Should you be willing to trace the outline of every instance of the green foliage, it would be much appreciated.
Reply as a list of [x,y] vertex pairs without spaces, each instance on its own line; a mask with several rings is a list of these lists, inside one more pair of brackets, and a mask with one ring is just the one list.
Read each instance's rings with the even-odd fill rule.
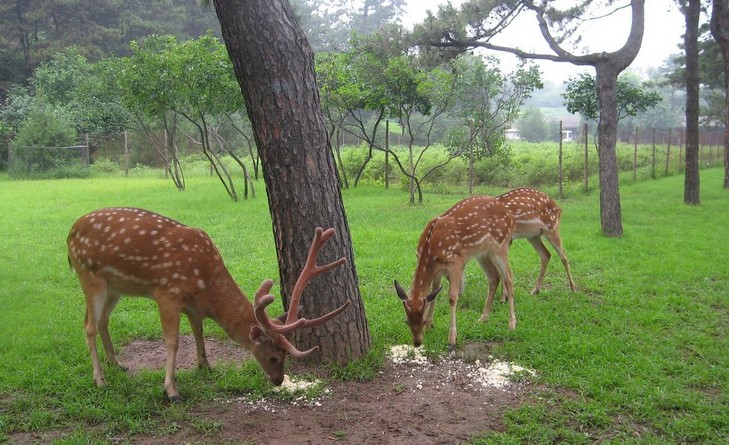
[[[596,120],[599,115],[599,105],[596,81],[592,75],[583,73],[576,78],[569,79],[566,83],[566,90],[563,95],[567,108],[570,113],[582,115],[585,119]],[[649,91],[642,87],[631,84],[622,76],[617,83],[618,120],[627,116],[634,116],[639,113],[654,107],[663,99],[656,91]]]
[[529,142],[539,142],[551,139],[554,139],[554,135],[550,135],[548,131],[548,126],[543,114],[539,108],[533,107],[527,107],[522,116],[517,123],[517,127],[519,131],[519,136],[523,139]]
[[41,146],[48,147],[73,145],[76,141],[76,134],[70,122],[50,107],[41,105],[32,110],[29,115],[20,126],[17,134],[12,144],[18,146]]
[[12,156],[12,162],[9,169],[10,174],[15,177],[31,178],[46,177],[52,178],[65,177],[84,177],[88,175],[85,171],[85,161],[80,149],[67,147],[76,144],[76,133],[69,121],[48,106],[39,106],[33,110],[20,126],[14,140],[11,144]]

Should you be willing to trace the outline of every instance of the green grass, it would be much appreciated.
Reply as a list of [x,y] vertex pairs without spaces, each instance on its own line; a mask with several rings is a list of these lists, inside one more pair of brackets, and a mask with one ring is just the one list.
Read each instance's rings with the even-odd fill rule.
[[[515,279],[518,327],[514,333],[507,330],[507,308],[498,304],[489,323],[477,323],[488,285],[476,264],[467,266],[467,288],[459,304],[459,342],[489,342],[494,356],[537,370],[537,383],[528,402],[507,412],[505,431],[474,439],[471,443],[726,443],[729,439],[729,313],[729,233],[725,223],[729,214],[729,193],[720,189],[722,169],[702,170],[702,205],[695,208],[682,205],[683,178],[678,176],[620,186],[625,237],[610,240],[600,235],[598,194],[573,193],[559,204],[564,208],[562,236],[580,292],[570,293],[560,261],[551,261],[545,282],[548,287],[538,296],[528,295],[538,272],[538,256],[525,241],[515,241],[510,256]],[[178,388],[190,403],[169,407],[162,395],[162,370],[132,375],[110,369],[106,373],[108,387],[94,388],[83,332],[84,305],[79,286],[66,261],[65,236],[76,217],[102,206],[130,205],[145,207],[206,230],[217,243],[234,278],[248,295],[267,277],[278,278],[269,213],[262,183],[257,184],[258,198],[233,204],[216,181],[204,176],[188,177],[188,190],[179,193],[170,182],[151,174],[132,178],[109,177],[80,180],[14,181],[0,175],[0,307],[0,443],[16,432],[58,432],[59,443],[109,443],[113,437],[169,433],[184,421],[205,432],[221,426],[194,418],[189,407],[237,394],[271,394],[266,378],[254,362],[215,366],[212,372],[179,371]],[[369,357],[334,372],[335,378],[358,379],[375,376],[387,345],[410,342],[401,307],[392,288],[393,278],[409,284],[415,264],[415,246],[425,222],[457,201],[462,196],[429,193],[423,206],[409,206],[404,191],[367,185],[343,192],[354,243],[355,260],[374,346]],[[122,299],[110,321],[116,347],[137,338],[160,338],[160,325],[153,302],[145,299]],[[438,299],[434,329],[426,334],[425,343],[436,353],[446,350],[448,299]],[[206,332],[222,336],[222,331],[209,321]]]

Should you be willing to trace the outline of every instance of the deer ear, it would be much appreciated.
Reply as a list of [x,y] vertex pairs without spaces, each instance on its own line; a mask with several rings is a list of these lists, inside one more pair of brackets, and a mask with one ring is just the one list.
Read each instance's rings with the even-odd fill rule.
[[402,303],[404,307],[407,314],[410,314],[412,311],[410,306],[407,300],[402,300]]
[[277,317],[274,321],[278,321],[281,325],[285,324],[288,313],[288,310],[281,315]]
[[408,300],[408,298],[407,294],[400,284],[395,279],[394,281],[394,285],[397,293],[400,299],[404,301],[404,302]]
[[441,291],[442,287],[442,286],[434,290],[429,294],[426,297],[426,301],[429,302],[430,302],[434,301],[440,291]]
[[265,335],[265,334],[259,325],[254,325],[251,329],[249,334],[249,338],[252,342],[256,343],[260,343],[263,339]]

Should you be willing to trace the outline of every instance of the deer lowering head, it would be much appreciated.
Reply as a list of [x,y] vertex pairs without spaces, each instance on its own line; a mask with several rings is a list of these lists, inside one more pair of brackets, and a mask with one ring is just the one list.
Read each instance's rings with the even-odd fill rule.
[[92,362],[94,382],[101,387],[105,383],[96,345],[96,335],[100,334],[107,361],[119,367],[108,329],[109,316],[122,295],[145,296],[154,300],[158,306],[167,356],[164,388],[169,399],[174,402],[181,401],[174,380],[180,318],[183,313],[187,316],[195,339],[199,367],[209,367],[203,337],[203,319],[210,317],[219,324],[232,339],[251,351],[273,384],[280,385],[284,379],[284,362],[287,354],[297,357],[305,357],[316,350],[299,351],[286,337],[293,331],[305,327],[312,327],[325,322],[343,311],[350,302],[321,317],[313,320],[298,319],[299,303],[303,289],[309,280],[344,263],[345,257],[324,266],[315,264],[318,252],[327,240],[334,235],[334,229],[317,229],[303,270],[292,293],[288,312],[279,318],[270,319],[265,309],[274,299],[270,292],[274,282],[265,279],[256,293],[253,305],[239,289],[225,266],[218,250],[204,231],[186,226],[168,218],[145,210],[132,208],[105,208],[82,216],[73,225],[67,239],[69,262],[77,274],[86,299],[85,333]]
[[545,272],[551,255],[544,245],[541,238],[543,234],[559,255],[566,271],[570,289],[575,292],[576,287],[572,277],[568,260],[562,245],[559,229],[562,211],[555,201],[546,194],[534,189],[526,188],[517,188],[495,198],[512,213],[516,226],[513,239],[526,238],[538,253],[541,261],[540,271],[535,286],[531,292],[533,294],[539,294]]
[[480,321],[487,320],[492,308],[492,300],[501,277],[509,300],[510,312],[509,329],[515,329],[516,321],[514,310],[512,279],[508,261],[508,250],[515,227],[514,220],[510,212],[494,198],[485,196],[474,196],[460,202],[428,223],[421,235],[417,248],[418,262],[409,295],[396,280],[396,291],[403,304],[415,346],[421,346],[424,329],[432,327],[434,301],[441,288],[441,278],[446,277],[449,282],[450,324],[449,346],[454,347],[456,342],[456,307],[461,287],[464,268],[471,258],[477,258],[489,281],[489,291]]

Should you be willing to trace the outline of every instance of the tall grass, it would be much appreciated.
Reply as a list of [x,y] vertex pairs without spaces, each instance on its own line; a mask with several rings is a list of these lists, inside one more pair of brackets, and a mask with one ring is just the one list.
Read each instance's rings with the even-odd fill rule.
[[[467,266],[467,286],[459,304],[459,343],[484,342],[491,345],[491,354],[537,370],[538,379],[529,402],[507,413],[506,430],[477,439],[472,443],[726,443],[729,439],[729,350],[726,333],[729,326],[729,232],[726,227],[729,197],[720,187],[722,170],[701,170],[702,204],[696,208],[682,205],[683,179],[677,176],[620,187],[625,236],[616,240],[600,236],[598,194],[575,194],[559,203],[565,212],[561,232],[579,291],[570,293],[560,261],[551,261],[542,294],[528,295],[538,272],[538,257],[528,244],[517,240],[509,253],[515,279],[518,325],[514,333],[507,330],[507,309],[498,305],[489,323],[477,323],[487,286],[478,265]],[[257,198],[233,204],[215,180],[203,175],[189,175],[187,191],[179,192],[157,172],[127,178],[111,176],[79,180],[13,181],[0,175],[0,305],[0,442],[16,432],[56,431],[71,442],[107,441],[140,433],[164,434],[180,422],[192,422],[194,407],[228,395],[268,392],[263,374],[254,363],[218,365],[211,374],[185,370],[178,373],[178,387],[190,402],[178,408],[165,405],[161,386],[163,370],[134,375],[107,370],[108,387],[94,388],[83,333],[84,304],[79,286],[66,261],[65,238],[72,222],[83,213],[104,206],[140,206],[205,229],[217,243],[233,276],[249,296],[264,278],[278,278],[270,218],[261,182]],[[334,372],[335,378],[365,378],[375,375],[387,345],[410,341],[400,304],[392,288],[393,278],[408,283],[415,267],[415,246],[426,221],[462,198],[462,194],[427,194],[424,205],[409,206],[403,190],[367,185],[342,192],[354,243],[355,260],[374,345],[370,357]],[[145,299],[122,299],[110,322],[116,347],[138,338],[160,338],[161,331],[154,303]],[[425,343],[435,354],[445,350],[448,336],[447,298],[437,303],[434,329],[426,334]],[[208,321],[206,332],[222,336],[220,329]]]

